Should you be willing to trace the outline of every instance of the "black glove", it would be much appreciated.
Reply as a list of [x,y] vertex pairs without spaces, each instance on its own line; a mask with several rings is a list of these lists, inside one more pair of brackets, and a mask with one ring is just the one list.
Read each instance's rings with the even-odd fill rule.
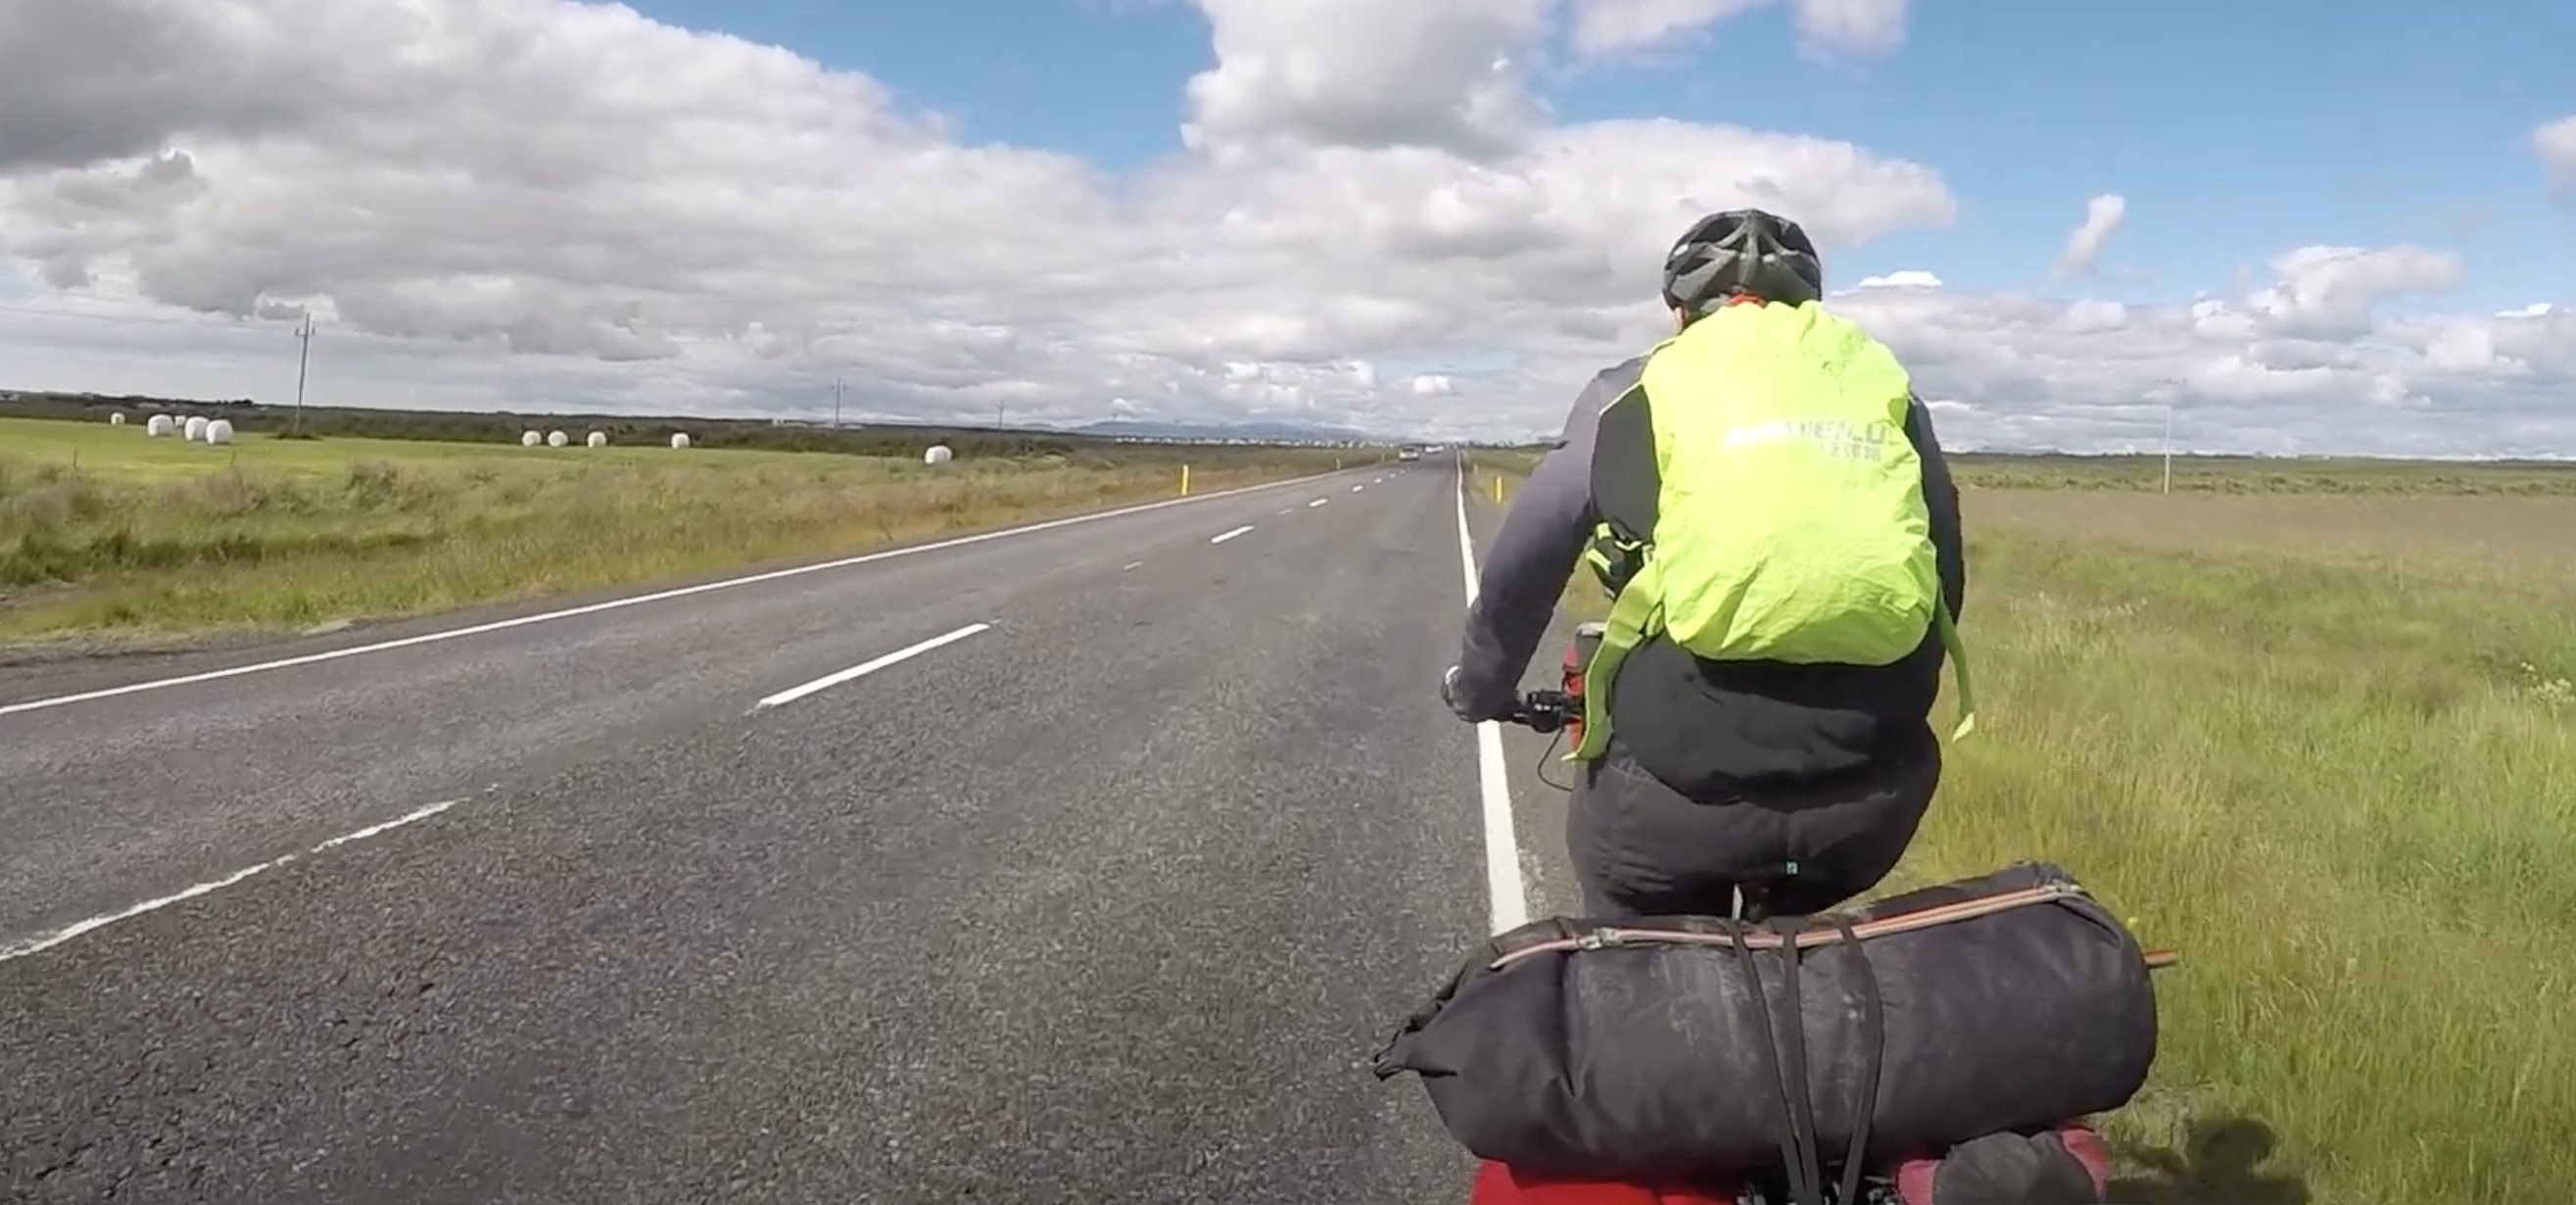
[[1518,702],[1517,696],[1512,697],[1511,704],[1496,710],[1469,705],[1471,701],[1464,698],[1459,688],[1460,666],[1452,665],[1444,674],[1441,685],[1441,698],[1461,720],[1471,723],[1505,720],[1511,717]]

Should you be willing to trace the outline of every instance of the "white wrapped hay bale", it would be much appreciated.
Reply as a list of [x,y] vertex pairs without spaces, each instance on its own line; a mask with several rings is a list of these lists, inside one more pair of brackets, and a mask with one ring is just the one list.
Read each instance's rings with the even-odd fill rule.
[[687,449],[691,444],[690,436],[685,432],[673,434],[670,438],[670,446],[674,449]]
[[949,463],[953,458],[953,450],[945,445],[934,445],[927,449],[924,455],[924,463],[930,465],[937,465]]
[[210,421],[201,416],[191,416],[186,420],[183,430],[185,439],[192,442],[202,441]]
[[521,439],[522,447],[537,447],[543,443],[543,437],[540,432],[533,430],[528,430],[523,432]]
[[145,425],[145,431],[148,437],[163,437],[172,433],[176,428],[177,424],[171,416],[164,414],[156,414],[149,417]]
[[586,436],[586,446],[590,448],[601,448],[607,446],[610,441],[604,432],[593,431]]
[[549,433],[546,439],[547,446],[554,448],[562,448],[568,445],[568,437],[566,433],[560,430],[556,430]]
[[125,425],[127,421],[127,417],[122,411],[111,413],[108,420],[110,425],[117,426]]
[[226,444],[232,441],[234,434],[234,427],[228,420],[218,419],[209,423],[205,429],[203,437],[205,442],[214,445]]

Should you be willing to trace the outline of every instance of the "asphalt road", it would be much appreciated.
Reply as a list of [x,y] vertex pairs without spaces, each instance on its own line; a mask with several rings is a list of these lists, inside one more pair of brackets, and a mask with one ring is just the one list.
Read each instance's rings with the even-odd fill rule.
[[[1467,1166],[1412,1081],[1375,1082],[1367,1057],[1489,928],[1494,903],[1477,739],[1435,697],[1463,603],[1456,473],[1445,457],[706,590],[446,637],[458,621],[204,658],[0,672],[0,1201],[345,1203],[806,1202],[1435,1202],[1461,1199]],[[1527,775],[1544,742],[1509,734],[1514,868],[1533,914],[1569,907],[1558,797]],[[299,656],[318,660],[57,703],[48,700]],[[865,674],[813,683],[918,648]]]

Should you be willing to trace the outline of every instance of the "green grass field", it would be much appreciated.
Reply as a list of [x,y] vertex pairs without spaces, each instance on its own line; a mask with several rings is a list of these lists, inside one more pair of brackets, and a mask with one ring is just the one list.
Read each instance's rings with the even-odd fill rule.
[[[1182,460],[1172,447],[1103,445],[1076,455],[966,458],[935,468],[911,458],[657,446],[558,449],[400,439],[283,440],[252,434],[223,447],[145,436],[140,426],[0,418],[0,645],[78,637],[83,644],[191,639],[226,630],[288,629],[665,579],[781,558],[837,552],[1178,495]],[[1194,493],[1328,470],[1350,454],[1317,449],[1207,447],[1188,452]]]
[[[1972,875],[2024,857],[2061,863],[2133,922],[2148,945],[2179,948],[2184,964],[2159,976],[2162,1049],[2151,1090],[2105,1126],[2135,1178],[2125,1199],[2234,1205],[2560,1200],[2576,1176],[2576,978],[2551,952],[2576,922],[2576,547],[2576,475],[2543,468],[2393,467],[2376,483],[2352,468],[2320,491],[2277,471],[2167,495],[2086,483],[2013,489],[2011,471],[1962,466],[1972,565],[1965,633],[1978,660],[1981,730],[1956,746],[1940,800],[1904,870],[1907,882]],[[1479,467],[1478,489],[1516,482],[1528,456],[1491,456]],[[2468,482],[2447,495],[2420,486],[2427,474]],[[1578,577],[1580,607],[1598,594]]]

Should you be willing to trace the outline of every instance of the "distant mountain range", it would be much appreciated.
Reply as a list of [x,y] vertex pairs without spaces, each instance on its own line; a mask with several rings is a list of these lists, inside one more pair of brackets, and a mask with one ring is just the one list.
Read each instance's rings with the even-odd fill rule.
[[1365,441],[1374,438],[1367,433],[1351,428],[1281,422],[1256,422],[1236,424],[1200,424],[1147,421],[1102,420],[1071,427],[1056,426],[1051,429],[1086,435],[1140,437],[1158,439],[1197,440],[1314,441],[1318,442]]

